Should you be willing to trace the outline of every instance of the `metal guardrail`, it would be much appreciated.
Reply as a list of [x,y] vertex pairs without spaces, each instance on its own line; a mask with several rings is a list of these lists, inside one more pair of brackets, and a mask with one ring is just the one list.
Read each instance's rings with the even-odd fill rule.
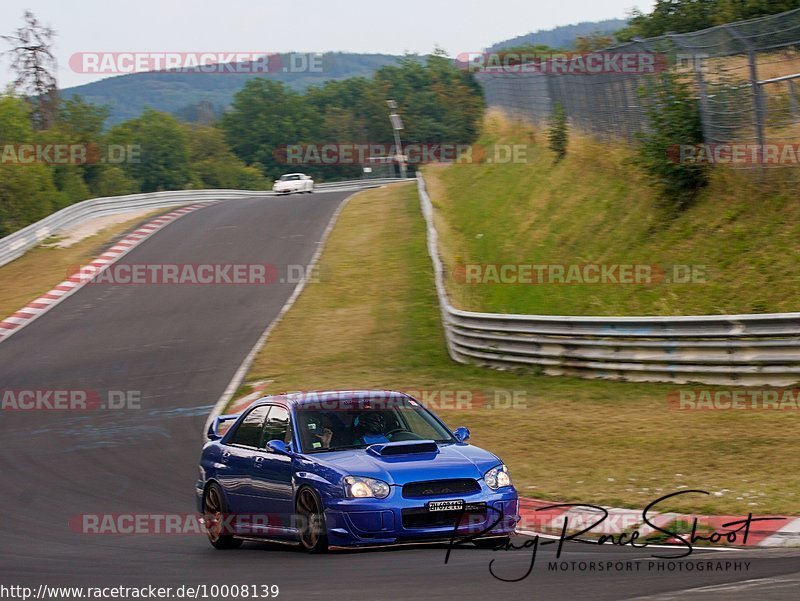
[[[144,209],[156,209],[200,202],[215,202],[277,195],[270,191],[257,191],[223,190],[204,190],[172,191],[97,198],[76,203],[56,212],[41,220],[0,239],[0,266],[9,263],[51,236],[87,220],[102,216]],[[369,188],[402,180],[394,179],[365,179],[317,184],[314,189],[321,191],[345,191]]]
[[418,174],[418,187],[422,211],[426,221],[428,250],[434,266],[435,282],[449,354],[456,361],[503,369],[533,367],[546,374],[639,381],[736,385],[763,385],[786,386],[800,382],[800,313],[704,316],[652,317],[597,317],[497,314],[458,310],[450,304],[445,285],[445,272],[438,250],[438,234],[434,226],[433,209],[423,178]]

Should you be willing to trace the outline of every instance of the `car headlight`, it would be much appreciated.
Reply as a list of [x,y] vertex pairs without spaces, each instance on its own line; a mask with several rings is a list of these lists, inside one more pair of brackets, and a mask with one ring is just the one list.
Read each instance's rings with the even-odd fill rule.
[[511,486],[512,482],[506,466],[502,464],[488,471],[484,476],[484,480],[489,488],[496,490],[502,487]]
[[349,476],[344,479],[346,496],[350,498],[386,498],[390,492],[390,488],[387,483],[373,478]]

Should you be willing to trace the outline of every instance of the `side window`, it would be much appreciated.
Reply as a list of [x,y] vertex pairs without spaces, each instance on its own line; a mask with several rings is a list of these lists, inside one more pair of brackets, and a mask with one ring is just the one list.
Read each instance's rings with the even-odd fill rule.
[[230,444],[242,445],[257,448],[265,419],[270,408],[269,406],[259,406],[251,411],[240,424],[230,440]]
[[287,443],[291,442],[291,433],[289,413],[284,407],[276,406],[272,406],[271,410],[266,421],[263,440],[261,446],[265,447],[268,442],[274,440],[280,440]]

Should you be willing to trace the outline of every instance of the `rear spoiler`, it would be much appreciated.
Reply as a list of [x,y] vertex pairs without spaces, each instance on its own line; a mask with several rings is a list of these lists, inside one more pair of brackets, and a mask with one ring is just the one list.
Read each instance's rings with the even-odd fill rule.
[[400,455],[430,453],[439,453],[439,448],[435,441],[431,440],[416,440],[414,441],[405,441],[390,443],[380,443],[371,445],[367,448],[367,452],[377,456],[383,457]]
[[213,441],[221,439],[223,435],[219,433],[220,425],[238,419],[241,414],[236,414],[234,415],[222,415],[215,418],[212,422],[207,432],[207,438]]

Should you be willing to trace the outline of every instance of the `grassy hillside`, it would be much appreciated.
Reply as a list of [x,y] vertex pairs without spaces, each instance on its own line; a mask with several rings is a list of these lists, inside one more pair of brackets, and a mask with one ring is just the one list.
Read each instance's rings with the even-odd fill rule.
[[[344,209],[321,256],[321,281],[309,284],[274,331],[248,373],[248,382],[268,380],[267,392],[359,388],[402,389],[432,403],[431,407],[452,427],[469,426],[474,443],[496,452],[507,464],[522,495],[564,501],[595,502],[640,508],[663,494],[689,488],[707,490],[712,494],[675,499],[669,509],[714,513],[737,512],[797,514],[800,510],[800,473],[796,443],[798,411],[679,411],[669,408],[667,397],[682,386],[557,378],[491,370],[454,363],[447,355],[417,192],[414,184],[401,184],[357,194]],[[454,393],[471,395],[478,402],[456,408],[452,400]],[[504,398],[513,393],[519,403],[491,406],[494,393]]]
[[[67,89],[62,92],[67,98],[77,94],[94,104],[107,105],[111,108],[110,125],[139,116],[145,106],[169,113],[176,113],[202,102],[209,102],[218,114],[229,105],[234,95],[248,79],[265,75],[259,74],[225,73],[187,73],[164,72],[160,73],[141,73],[112,77],[88,84]],[[325,53],[322,57],[322,72],[273,73],[266,77],[283,82],[296,91],[302,91],[311,85],[320,84],[328,80],[336,80],[370,75],[382,66],[395,64],[399,57],[384,54]]]
[[[511,165],[467,164],[429,168],[425,171],[443,240],[444,257],[451,276],[447,285],[457,305],[469,309],[503,312],[578,315],[684,315],[798,311],[798,303],[794,296],[800,279],[800,254],[794,250],[800,231],[800,205],[790,188],[777,185],[771,174],[762,185],[753,173],[718,169],[696,206],[672,220],[655,208],[654,192],[632,163],[633,149],[620,144],[600,143],[572,134],[568,157],[555,167],[543,132],[509,122],[497,114],[488,115],[480,143],[529,143],[528,163]],[[621,284],[465,284],[459,275],[468,264],[584,265],[591,263],[605,264],[656,265],[673,274],[672,265],[689,265],[704,273],[693,283]]]

